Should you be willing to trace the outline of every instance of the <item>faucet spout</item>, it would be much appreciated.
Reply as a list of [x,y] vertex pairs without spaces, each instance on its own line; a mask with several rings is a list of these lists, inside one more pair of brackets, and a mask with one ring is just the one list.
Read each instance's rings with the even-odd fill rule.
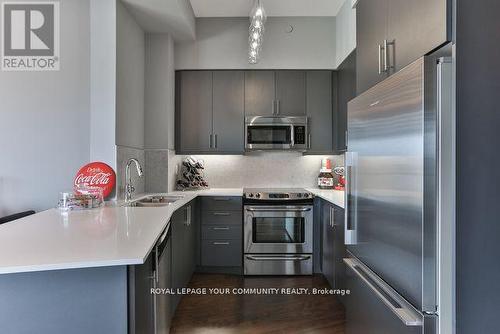
[[133,186],[132,181],[130,170],[130,166],[134,163],[136,170],[139,177],[142,177],[144,173],[142,167],[137,159],[133,158],[132,158],[128,160],[128,161],[125,168],[125,176],[126,180],[125,189],[125,199],[126,201],[130,201],[132,197],[133,192],[135,191],[135,187]]

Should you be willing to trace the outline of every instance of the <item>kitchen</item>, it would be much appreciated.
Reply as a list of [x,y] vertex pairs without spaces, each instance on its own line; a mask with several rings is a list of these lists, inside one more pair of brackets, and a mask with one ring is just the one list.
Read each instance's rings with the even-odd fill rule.
[[[495,333],[499,296],[494,288],[500,271],[491,265],[498,253],[495,205],[498,198],[497,156],[491,154],[498,139],[495,93],[499,88],[497,3],[493,1],[409,1],[403,0],[282,2],[277,0],[241,1],[168,0],[163,2],[130,0],[67,0],[50,2],[52,17],[38,4],[32,8],[31,38],[14,43],[16,27],[10,23],[30,17],[20,15],[33,2],[11,1],[2,3],[2,69],[0,79],[2,162],[0,172],[0,260],[0,333],[143,333],[208,332],[484,333]],[[52,68],[20,69],[10,68],[22,48],[39,48],[43,44],[53,51]],[[96,179],[97,170],[107,196],[87,195],[78,186]],[[38,30],[51,21],[51,42]],[[70,206],[95,204],[98,208],[72,211]],[[257,294],[258,289],[278,289],[279,293]]]

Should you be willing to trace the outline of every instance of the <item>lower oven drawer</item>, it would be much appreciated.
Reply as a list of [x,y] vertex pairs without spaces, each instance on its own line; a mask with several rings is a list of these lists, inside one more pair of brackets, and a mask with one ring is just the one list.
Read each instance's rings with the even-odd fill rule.
[[312,275],[313,259],[312,254],[289,254],[285,255],[277,254],[245,254],[244,259],[244,274],[247,275]]

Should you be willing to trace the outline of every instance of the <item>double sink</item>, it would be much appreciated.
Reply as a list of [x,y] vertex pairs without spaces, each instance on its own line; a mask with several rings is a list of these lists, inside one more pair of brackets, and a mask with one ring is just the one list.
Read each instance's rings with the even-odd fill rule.
[[125,206],[130,207],[162,207],[170,205],[184,198],[184,196],[178,195],[155,195],[151,196],[148,196],[126,203]]

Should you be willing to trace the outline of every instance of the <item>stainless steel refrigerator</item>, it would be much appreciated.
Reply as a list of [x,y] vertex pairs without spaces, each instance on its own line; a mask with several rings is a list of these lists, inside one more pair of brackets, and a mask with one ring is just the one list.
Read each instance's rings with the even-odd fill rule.
[[345,259],[347,288],[352,292],[346,299],[346,333],[363,334],[447,333],[453,322],[453,257],[454,149],[453,62],[447,49],[430,56],[423,57],[349,102],[348,109],[348,152],[346,156],[347,187],[346,192],[346,240],[348,255]]

